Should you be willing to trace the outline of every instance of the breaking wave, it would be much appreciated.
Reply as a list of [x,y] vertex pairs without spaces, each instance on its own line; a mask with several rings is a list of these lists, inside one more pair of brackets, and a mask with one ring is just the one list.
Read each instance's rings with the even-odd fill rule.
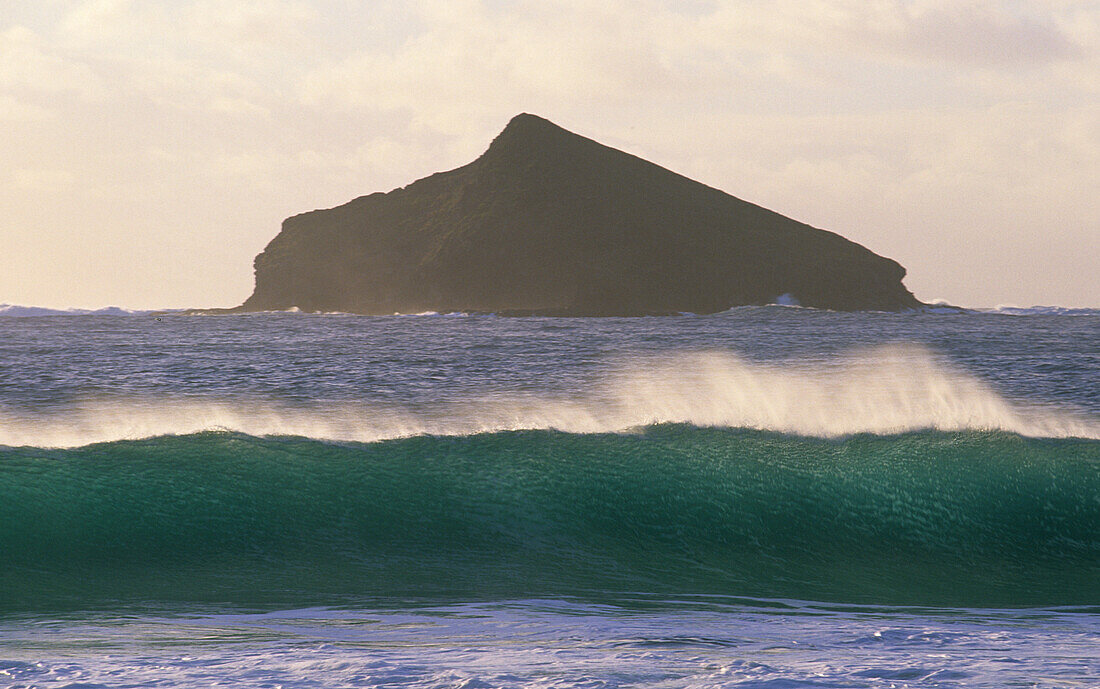
[[239,432],[254,436],[299,436],[332,441],[369,442],[420,435],[457,436],[515,430],[557,430],[574,433],[624,432],[659,424],[677,423],[703,427],[745,428],[829,439],[863,433],[889,435],[928,429],[942,431],[1004,431],[1026,436],[1100,438],[1100,420],[1080,412],[1032,405],[1004,398],[983,382],[916,346],[889,346],[830,361],[757,363],[726,353],[697,353],[650,357],[626,361],[582,393],[568,395],[488,393],[481,398],[412,406],[340,402],[295,406],[263,400],[144,399],[84,402],[42,412],[0,409],[0,446],[74,447],[92,443],[218,430]]

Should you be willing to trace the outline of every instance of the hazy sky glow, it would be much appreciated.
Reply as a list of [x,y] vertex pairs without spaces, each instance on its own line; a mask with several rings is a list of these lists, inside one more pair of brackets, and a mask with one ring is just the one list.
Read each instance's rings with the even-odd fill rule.
[[1051,304],[1100,307],[1100,3],[1093,0],[686,0],[394,1],[306,0],[286,1],[0,0],[0,303],[92,307],[114,304],[131,307],[232,306],[252,292],[252,261],[287,216],[392,188],[475,159],[514,113],[530,112],[791,217],[840,233],[908,267],[906,283],[918,296],[973,306]]

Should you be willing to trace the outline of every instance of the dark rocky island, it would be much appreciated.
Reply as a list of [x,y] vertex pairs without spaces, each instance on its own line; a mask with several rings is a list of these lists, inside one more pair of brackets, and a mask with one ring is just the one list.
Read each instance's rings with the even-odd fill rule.
[[793,300],[804,306],[843,310],[904,310],[922,305],[903,285],[904,267],[838,235],[796,221],[565,130],[538,116],[523,114],[514,118],[480,158],[456,170],[435,174],[393,191],[368,195],[332,209],[313,211],[286,219],[281,231],[255,260],[256,290],[238,310],[340,311],[367,314],[469,311],[523,314],[606,316],[722,311],[734,306]]

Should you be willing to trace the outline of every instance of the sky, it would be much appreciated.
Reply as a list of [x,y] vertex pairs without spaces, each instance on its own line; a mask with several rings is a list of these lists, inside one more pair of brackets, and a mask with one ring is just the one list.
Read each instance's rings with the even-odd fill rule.
[[907,267],[906,285],[920,298],[971,306],[1050,304],[1100,308],[1100,0],[556,0],[525,1],[178,0],[0,0],[0,303],[44,306],[158,308],[234,306],[252,293],[252,262],[286,217],[399,186],[477,158],[514,114],[528,112],[790,217],[845,236]]

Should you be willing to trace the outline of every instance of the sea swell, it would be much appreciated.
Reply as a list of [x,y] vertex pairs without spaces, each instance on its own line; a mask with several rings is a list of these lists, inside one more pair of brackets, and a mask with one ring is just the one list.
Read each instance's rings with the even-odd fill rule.
[[331,604],[364,599],[466,600],[547,596],[598,596],[636,592],[661,595],[704,594],[875,604],[1007,607],[1100,604],[1100,441],[1084,439],[1036,439],[1003,432],[920,432],[825,439],[667,423],[628,434],[581,434],[544,430],[494,432],[452,437],[422,436],[368,443],[342,443],[219,432],[97,444],[74,449],[10,448],[0,450],[0,608],[7,612],[167,603],[213,603],[252,607]]

